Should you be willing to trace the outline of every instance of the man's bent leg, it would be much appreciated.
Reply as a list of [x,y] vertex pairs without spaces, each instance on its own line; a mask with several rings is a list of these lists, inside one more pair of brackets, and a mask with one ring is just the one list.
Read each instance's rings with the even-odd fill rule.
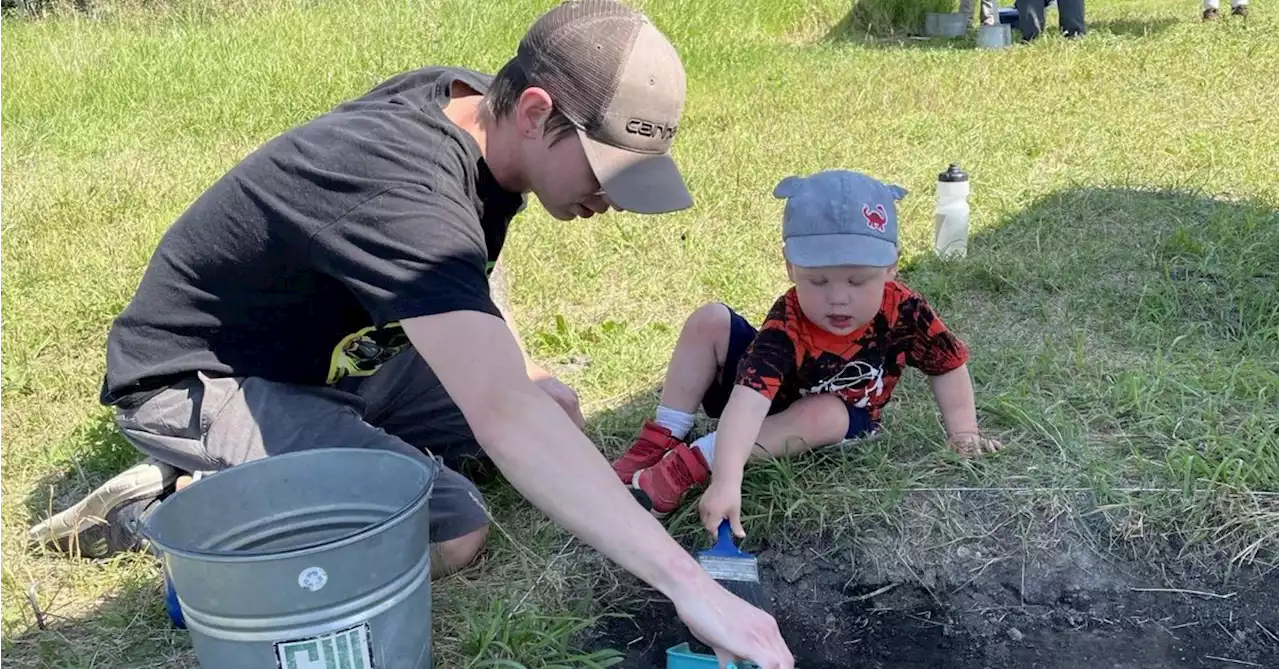
[[487,524],[478,529],[456,538],[431,544],[431,578],[435,579],[451,574],[472,564],[481,551],[489,529]]
[[463,415],[427,363],[414,350],[408,350],[388,361],[373,376],[343,381],[342,387],[360,396],[366,402],[364,413],[365,420],[415,447],[441,459],[448,468],[469,473],[487,464],[488,460]]
[[433,521],[441,524],[440,535],[451,538],[441,541],[432,553],[432,577],[442,576],[469,565],[479,553],[488,531],[488,520],[479,493],[472,482],[457,471],[478,474],[488,463],[465,418],[428,365],[415,351],[409,349],[386,363],[373,376],[345,380],[340,385],[361,397],[365,401],[364,416],[366,421],[397,437],[415,448],[441,459],[445,466],[431,502]]
[[[396,451],[419,459],[430,456],[399,437],[365,421],[360,411],[365,405],[359,398],[341,390],[295,386],[250,378],[244,380],[238,392],[217,415],[209,420],[205,444],[210,456],[228,466],[269,455],[321,447],[378,448]],[[449,573],[470,564],[478,553],[487,532],[488,519],[480,492],[470,481],[453,470],[441,467],[435,480],[429,504],[430,532],[433,549],[433,575]]]
[[[274,454],[325,447],[383,448],[418,458],[428,457],[404,441],[363,421],[359,411],[364,406],[359,397],[335,389],[276,383],[257,378],[213,378],[203,376],[165,390],[138,407],[118,413],[117,422],[128,440],[154,460],[188,471],[220,470]],[[479,491],[469,481],[451,470],[440,469],[430,501],[432,543],[445,543],[460,539],[444,552],[445,567],[458,568],[461,557],[472,558],[461,547],[478,546],[477,537],[482,538],[487,522]]]

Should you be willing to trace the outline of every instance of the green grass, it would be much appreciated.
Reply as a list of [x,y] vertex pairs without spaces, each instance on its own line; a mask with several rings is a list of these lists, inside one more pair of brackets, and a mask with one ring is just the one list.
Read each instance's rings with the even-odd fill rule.
[[[723,300],[758,320],[787,281],[779,257],[779,203],[768,194],[781,177],[833,167],[863,169],[912,191],[902,206],[905,277],[971,345],[981,422],[1009,446],[999,456],[972,463],[948,456],[927,385],[912,374],[889,408],[885,439],[749,469],[746,511],[753,539],[820,531],[853,539],[872,522],[903,528],[913,488],[1013,488],[1008,505],[1063,505],[1076,515],[1102,519],[1116,546],[1141,553],[1177,534],[1185,550],[1218,554],[1217,566],[1274,559],[1277,479],[1277,3],[1255,2],[1251,20],[1200,24],[1195,2],[1099,0],[1088,7],[1092,35],[1077,44],[1054,38],[997,53],[968,49],[960,43],[868,40],[840,31],[848,2],[738,2],[730,10],[705,0],[650,0],[642,3],[686,58],[690,93],[677,152],[698,203],[694,210],[657,219],[623,215],[564,225],[532,207],[515,225],[506,251],[525,344],[579,390],[591,419],[588,434],[611,454],[621,450],[651,407],[684,315],[706,301]],[[404,69],[440,62],[494,71],[547,1],[203,2],[3,20],[3,255],[3,480],[3,655],[16,667],[194,667],[186,636],[166,627],[155,560],[135,555],[100,564],[43,555],[23,544],[28,523],[83,493],[138,457],[114,432],[96,398],[109,320],[126,304],[162,231],[203,188],[261,142]],[[574,641],[627,581],[499,483],[486,486],[500,530],[479,565],[436,585],[434,629],[440,666],[593,666]],[[975,234],[968,261],[946,264],[929,257],[933,179],[951,161],[972,174]],[[697,532],[690,511],[672,520],[673,531],[688,539]],[[50,629],[38,630],[26,592],[31,591]],[[1075,488],[1088,493],[1090,508],[1063,502]]]

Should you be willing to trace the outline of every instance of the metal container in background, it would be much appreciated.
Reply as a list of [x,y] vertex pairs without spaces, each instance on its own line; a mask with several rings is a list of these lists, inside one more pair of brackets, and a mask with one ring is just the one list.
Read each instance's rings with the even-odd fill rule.
[[426,669],[431,667],[431,609],[428,499],[440,467],[433,460],[373,449],[317,449],[273,456],[239,465],[202,479],[166,498],[147,519],[143,532],[161,553],[202,669]]
[[952,38],[964,36],[968,28],[968,22],[966,16],[958,12],[946,13],[928,12],[925,16],[925,35],[932,37],[941,37]]
[[981,48],[992,49],[997,49],[1007,47],[1012,45],[1012,31],[1010,26],[1006,24],[997,24],[995,25],[985,25],[978,28],[976,39],[976,45]]

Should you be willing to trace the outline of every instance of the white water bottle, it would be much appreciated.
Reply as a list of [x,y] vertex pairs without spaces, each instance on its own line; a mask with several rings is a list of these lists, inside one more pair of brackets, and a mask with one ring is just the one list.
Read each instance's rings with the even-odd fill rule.
[[962,258],[966,256],[969,230],[969,222],[970,208],[967,200],[969,193],[968,175],[955,164],[950,164],[947,170],[938,175],[937,190],[937,202],[935,212],[935,253],[941,258]]

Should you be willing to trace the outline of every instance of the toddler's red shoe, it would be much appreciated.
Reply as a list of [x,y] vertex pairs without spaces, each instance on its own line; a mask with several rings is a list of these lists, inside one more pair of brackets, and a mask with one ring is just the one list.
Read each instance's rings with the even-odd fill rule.
[[632,485],[635,474],[641,470],[655,465],[678,444],[682,444],[682,441],[672,436],[671,431],[651,420],[646,420],[639,435],[628,450],[613,464],[613,469],[620,480],[628,486]]
[[633,494],[642,505],[659,517],[665,516],[678,509],[685,493],[696,485],[704,484],[710,479],[711,471],[700,450],[680,442],[655,465],[637,473],[631,486]]

